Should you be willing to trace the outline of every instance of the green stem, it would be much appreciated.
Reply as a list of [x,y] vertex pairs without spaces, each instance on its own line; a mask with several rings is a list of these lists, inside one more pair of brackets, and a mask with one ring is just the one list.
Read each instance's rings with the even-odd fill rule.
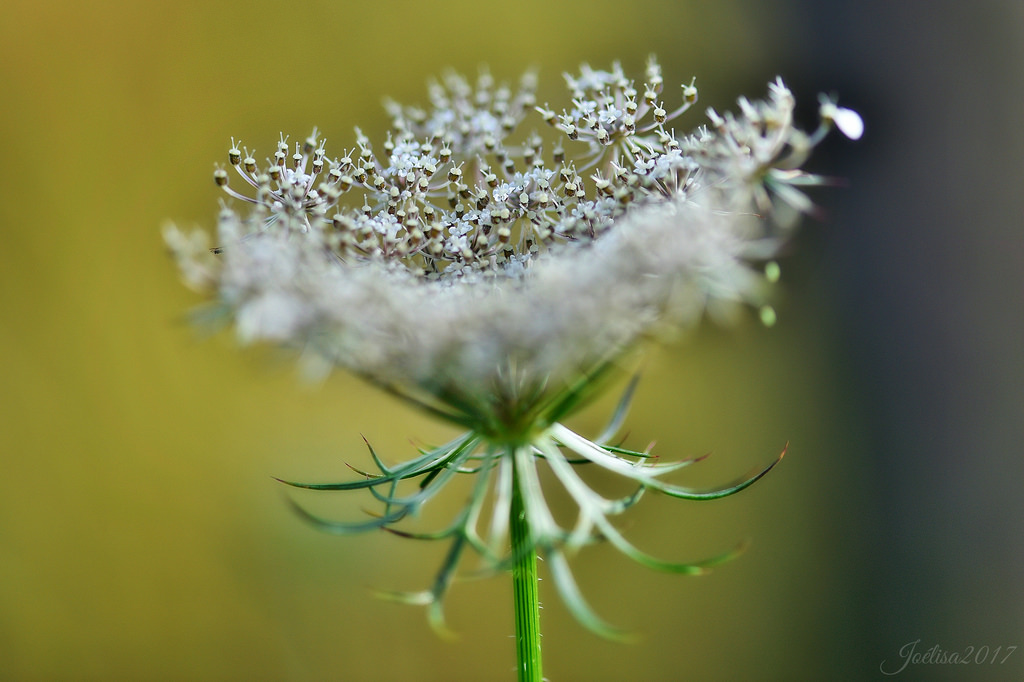
[[511,552],[514,558],[513,573],[513,582],[518,682],[543,682],[540,640],[537,564],[536,551],[532,544],[516,467],[513,467],[513,486],[510,515]]

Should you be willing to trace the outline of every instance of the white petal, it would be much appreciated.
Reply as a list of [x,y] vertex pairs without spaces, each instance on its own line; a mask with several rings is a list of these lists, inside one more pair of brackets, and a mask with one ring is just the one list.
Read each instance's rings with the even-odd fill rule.
[[848,108],[837,107],[833,116],[833,119],[836,126],[846,137],[852,140],[858,140],[863,135],[864,129],[864,124],[862,119],[858,113]]

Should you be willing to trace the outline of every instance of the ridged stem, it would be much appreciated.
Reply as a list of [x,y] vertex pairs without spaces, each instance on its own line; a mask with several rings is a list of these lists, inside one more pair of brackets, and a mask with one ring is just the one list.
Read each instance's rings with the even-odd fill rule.
[[529,524],[526,517],[518,474],[513,466],[513,485],[509,524],[512,554],[514,558],[513,573],[513,586],[518,682],[543,682],[539,619],[539,601],[536,551],[531,542]]

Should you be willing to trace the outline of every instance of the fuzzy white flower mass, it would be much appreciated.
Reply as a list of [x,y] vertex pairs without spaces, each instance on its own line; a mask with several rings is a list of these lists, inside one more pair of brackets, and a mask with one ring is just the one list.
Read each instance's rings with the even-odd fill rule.
[[[439,389],[476,401],[481,395],[565,382],[621,352],[657,326],[691,324],[704,310],[761,301],[766,289],[761,269],[788,236],[769,217],[779,199],[803,211],[811,205],[797,187],[815,180],[796,169],[831,121],[856,115],[823,99],[823,127],[811,137],[793,127],[793,98],[780,80],[770,85],[767,100],[753,103],[741,98],[739,115],[708,112],[712,125],[678,138],[667,125],[697,101],[693,82],[675,94],[680,105],[667,114],[659,66],[651,60],[642,94],[616,64],[610,72],[583,68],[580,77],[566,76],[573,100],[560,116],[547,106],[535,108],[532,75],[514,92],[482,74],[475,88],[454,74],[430,88],[432,112],[389,104],[393,128],[379,151],[357,130],[357,145],[337,159],[329,159],[318,133],[293,148],[284,137],[264,166],[233,144],[228,160],[249,191],[237,192],[224,169],[214,179],[250,213],[224,208],[219,223],[217,256],[206,253],[201,241],[171,228],[166,237],[190,283],[213,289],[244,342],[267,340],[301,346],[378,383],[435,396]],[[515,135],[525,117],[537,113],[561,134],[549,150],[539,134]]]

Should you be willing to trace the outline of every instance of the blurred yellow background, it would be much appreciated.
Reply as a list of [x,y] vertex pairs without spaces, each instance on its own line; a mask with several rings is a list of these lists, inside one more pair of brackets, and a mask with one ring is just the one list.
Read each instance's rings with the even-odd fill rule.
[[[724,109],[740,93],[758,97],[777,72],[794,79],[810,125],[817,92],[851,84],[868,121],[867,153],[829,145],[819,170],[852,179],[852,188],[817,193],[832,215],[826,224],[809,224],[784,267],[780,325],[768,331],[750,319],[731,330],[706,328],[650,356],[628,427],[632,446],[655,440],[665,457],[715,452],[688,481],[723,481],[769,460],[789,440],[790,456],[772,475],[741,495],[705,505],[648,498],[625,521],[636,544],[665,559],[698,559],[752,537],[748,553],[703,579],[653,574],[601,546],[582,553],[574,564],[585,593],[607,619],[648,634],[637,646],[607,644],[581,629],[542,584],[545,672],[551,680],[651,680],[872,679],[904,643],[919,638],[948,647],[1022,644],[1020,585],[1008,579],[1021,566],[1019,501],[1020,463],[1003,456],[1020,443],[1005,428],[1019,393],[1020,347],[997,344],[1002,360],[981,360],[970,390],[995,398],[985,451],[1010,468],[990,471],[961,497],[915,498],[936,508],[987,499],[984,532],[967,553],[972,561],[995,566],[982,598],[951,580],[959,569],[926,573],[917,596],[897,609],[886,598],[914,579],[907,571],[965,549],[922,506],[910,517],[926,529],[920,545],[905,545],[901,529],[899,480],[912,487],[917,474],[879,481],[889,461],[919,446],[913,434],[874,450],[900,417],[873,414],[880,400],[860,371],[887,373],[903,356],[872,347],[851,358],[846,334],[872,322],[850,299],[861,275],[842,246],[857,226],[852,210],[871,201],[873,171],[899,150],[871,147],[870,134],[899,119],[863,74],[880,66],[850,67],[853,52],[831,55],[837,78],[809,59],[828,50],[805,3],[704,2],[646,3],[642,8],[601,0],[581,4],[440,2],[336,3],[48,2],[12,1],[0,23],[0,311],[0,452],[0,678],[15,680],[511,680],[514,663],[510,586],[501,579],[456,585],[446,608],[458,642],[439,641],[419,609],[378,601],[366,588],[421,589],[431,581],[443,549],[379,535],[339,538],[319,534],[290,512],[275,477],[323,480],[348,476],[344,463],[366,464],[362,433],[392,462],[409,456],[413,439],[435,441],[451,433],[346,375],[336,374],[317,387],[302,383],[290,358],[268,349],[237,350],[229,333],[204,340],[184,319],[198,299],[184,288],[161,243],[163,223],[212,226],[219,196],[210,176],[232,137],[266,150],[281,132],[301,137],[318,125],[335,151],[351,144],[356,124],[376,138],[386,124],[380,100],[423,103],[427,78],[451,67],[472,75],[483,62],[502,80],[537,67],[542,100],[562,97],[561,73],[587,61],[600,68],[617,59],[638,75],[649,52],[658,54],[668,82],[696,77],[704,102]],[[338,517],[358,513],[362,499],[301,498]],[[614,401],[612,395],[574,422],[584,433],[597,430]],[[1015,290],[1002,330],[1017,334],[1023,289]],[[1021,656],[984,673],[1019,678]],[[1000,232],[1011,255],[1023,253],[1017,232]],[[913,356],[917,342],[895,331],[891,340]],[[955,387],[963,373],[937,360]],[[925,478],[938,476],[943,442]],[[887,344],[885,320],[871,338]],[[980,274],[1005,272],[975,263]]]

